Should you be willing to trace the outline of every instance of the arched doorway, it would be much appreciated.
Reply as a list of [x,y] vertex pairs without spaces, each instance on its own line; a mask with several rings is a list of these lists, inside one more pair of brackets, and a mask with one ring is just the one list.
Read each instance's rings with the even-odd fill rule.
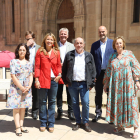
[[56,20],[57,24],[57,38],[59,41],[59,29],[64,28],[64,27],[68,28],[69,32],[69,36],[68,41],[71,42],[72,42],[75,37],[74,24],[74,7],[72,2],[70,1],[72,0],[63,0],[59,8],[57,16],[57,22]]

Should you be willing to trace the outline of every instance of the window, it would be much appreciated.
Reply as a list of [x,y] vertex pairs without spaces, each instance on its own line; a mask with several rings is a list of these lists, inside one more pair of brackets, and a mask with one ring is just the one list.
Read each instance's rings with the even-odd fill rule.
[[12,32],[15,32],[15,21],[14,8],[14,0],[12,0]]
[[134,0],[134,4],[133,17],[133,22],[135,23],[139,22],[140,8],[140,1],[138,0]]

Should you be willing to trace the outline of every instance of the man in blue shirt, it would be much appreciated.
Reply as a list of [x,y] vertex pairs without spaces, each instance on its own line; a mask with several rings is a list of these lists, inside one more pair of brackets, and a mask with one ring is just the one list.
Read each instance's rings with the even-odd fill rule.
[[93,55],[95,63],[96,69],[96,78],[95,83],[96,81],[95,86],[96,94],[95,98],[96,110],[95,109],[96,117],[91,121],[94,122],[98,121],[98,118],[99,120],[102,114],[102,108],[101,110],[102,102],[103,86],[103,80],[105,72],[108,62],[109,58],[112,53],[114,53],[113,46],[112,47],[113,40],[108,38],[107,37],[107,30],[105,26],[101,26],[98,28],[98,32],[99,34],[100,40],[97,41],[92,44],[91,49],[91,54]]
[[[32,63],[33,67],[34,70],[35,58],[36,53],[40,46],[36,44],[34,40],[35,38],[35,34],[31,31],[26,31],[25,36],[25,37],[27,44],[28,48],[29,46],[30,56],[30,62]],[[38,97],[37,90],[34,85],[35,85],[35,78],[33,78],[32,89],[33,102],[32,107],[32,115],[33,119],[37,119],[38,118],[37,115],[39,108],[39,102],[38,98],[39,99]],[[25,116],[27,116],[27,112],[28,110],[26,107]]]

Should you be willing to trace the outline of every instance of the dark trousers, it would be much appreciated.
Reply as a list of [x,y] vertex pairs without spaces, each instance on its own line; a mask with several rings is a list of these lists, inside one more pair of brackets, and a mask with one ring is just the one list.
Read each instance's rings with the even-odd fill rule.
[[100,76],[97,78],[95,86],[96,94],[95,98],[96,110],[95,111],[96,115],[97,115],[101,116],[102,112],[101,105],[102,107],[102,101],[103,87],[103,80],[105,72],[105,70],[101,70]]
[[[62,107],[62,101],[63,87],[65,85],[61,84],[58,84],[57,98],[57,106],[58,110],[57,111],[58,113],[62,113],[63,112]],[[68,113],[73,112],[72,103],[71,97],[67,87],[66,86],[67,97],[68,109]]]
[[33,95],[32,99],[33,103],[32,104],[32,113],[37,113],[39,109],[39,95],[37,91],[37,88],[35,88],[35,78],[33,78],[32,89],[32,97]]

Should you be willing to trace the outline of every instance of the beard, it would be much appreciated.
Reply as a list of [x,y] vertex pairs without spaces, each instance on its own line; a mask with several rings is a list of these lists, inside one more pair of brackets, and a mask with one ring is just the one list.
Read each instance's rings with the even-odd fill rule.
[[101,35],[103,36],[100,36],[101,41],[102,40],[106,39],[106,35]]

